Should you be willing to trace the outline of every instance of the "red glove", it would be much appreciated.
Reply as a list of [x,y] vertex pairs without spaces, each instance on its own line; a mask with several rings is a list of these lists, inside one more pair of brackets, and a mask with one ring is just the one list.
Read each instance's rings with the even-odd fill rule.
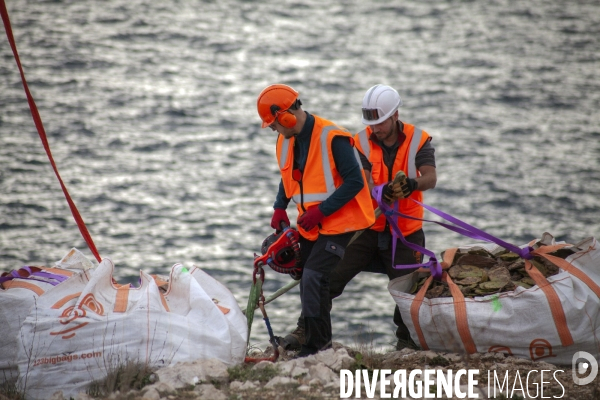
[[286,226],[290,226],[290,222],[287,213],[284,209],[279,208],[275,208],[274,211],[271,222],[271,227],[277,231],[278,232],[282,230],[281,223],[281,222],[285,222]]
[[325,216],[321,211],[318,206],[314,206],[309,208],[306,212],[299,217],[297,222],[304,230],[309,231],[322,221]]

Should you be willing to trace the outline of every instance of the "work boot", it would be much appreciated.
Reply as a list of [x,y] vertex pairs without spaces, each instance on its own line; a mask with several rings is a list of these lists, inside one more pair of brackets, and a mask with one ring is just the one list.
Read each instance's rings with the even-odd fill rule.
[[399,351],[405,348],[410,348],[418,351],[419,347],[412,339],[410,333],[407,327],[403,324],[397,328],[396,333],[397,340],[396,347],[396,351]]
[[418,350],[420,349],[413,340],[409,337],[410,338],[398,338],[398,339],[396,343],[396,351],[399,351],[405,348],[409,348],[411,349]]
[[312,352],[308,347],[304,346],[301,346],[301,348],[299,352],[293,357],[294,359],[306,357],[316,354],[321,351],[323,351],[332,348],[332,343],[330,340],[328,343],[319,350],[317,351],[312,350]]
[[286,350],[299,350],[304,343],[305,345],[305,331],[304,327],[297,326],[295,330],[289,334],[279,341],[279,345]]

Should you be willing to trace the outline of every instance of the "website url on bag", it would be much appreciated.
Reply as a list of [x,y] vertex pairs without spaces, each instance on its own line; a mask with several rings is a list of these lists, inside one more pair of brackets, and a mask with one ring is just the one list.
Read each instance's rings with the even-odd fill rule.
[[55,364],[65,362],[70,362],[75,361],[80,359],[97,358],[102,356],[102,352],[89,352],[87,353],[62,355],[51,357],[45,357],[38,359],[34,360],[33,368],[40,365],[51,364]]

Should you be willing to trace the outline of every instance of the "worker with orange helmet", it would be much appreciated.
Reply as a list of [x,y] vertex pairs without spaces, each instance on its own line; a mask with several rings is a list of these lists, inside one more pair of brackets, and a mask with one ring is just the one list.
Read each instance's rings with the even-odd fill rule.
[[281,178],[270,225],[277,230],[282,229],[282,223],[290,225],[286,210],[290,201],[295,202],[298,212],[297,226],[300,236],[303,270],[300,283],[300,294],[306,338],[297,357],[303,357],[331,347],[332,335],[330,312],[330,273],[343,256],[346,246],[356,231],[366,229],[376,221],[365,174],[351,134],[332,122],[304,111],[297,91],[287,85],[275,84],[267,87],[260,94],[257,101],[257,109],[264,128],[269,127],[278,133],[276,151]]
[[[372,166],[369,178],[374,185],[386,184],[383,195],[388,201],[398,201],[398,210],[403,214],[417,219],[399,217],[396,221],[406,241],[425,247],[425,237],[421,222],[418,218],[423,218],[424,212],[423,207],[410,199],[423,202],[423,192],[435,187],[437,180],[435,157],[430,135],[423,130],[400,120],[398,109],[403,103],[397,91],[390,86],[378,84],[368,89],[363,98],[362,107],[362,121],[367,127],[355,135],[356,146],[368,159]],[[347,247],[344,259],[335,267],[331,274],[330,295],[332,299],[341,295],[346,285],[361,271],[377,271],[381,266],[390,280],[411,273],[416,269],[395,269],[393,265],[412,265],[421,263],[422,255],[397,240],[394,255],[390,225],[382,214],[373,226],[366,230]],[[394,316],[394,321],[396,325],[397,349],[415,345],[396,305]],[[305,339],[305,332],[301,315],[296,329],[281,340],[283,347],[289,349],[297,348]],[[390,184],[401,169],[408,178],[401,184]],[[373,207],[377,207],[377,202],[373,199]]]

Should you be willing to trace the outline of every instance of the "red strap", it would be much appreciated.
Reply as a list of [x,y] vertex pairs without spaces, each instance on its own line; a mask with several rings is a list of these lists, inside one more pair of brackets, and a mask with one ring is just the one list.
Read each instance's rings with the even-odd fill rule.
[[70,196],[61,178],[56,165],[53,159],[39,112],[27,84],[14,39],[6,5],[4,0],[0,0],[0,12],[8,39],[18,66],[24,88],[34,122],[45,150],[56,175],[59,181],[64,194],[71,210],[73,216],[85,241],[98,262],[101,262],[101,258],[82,218],[76,206]]

